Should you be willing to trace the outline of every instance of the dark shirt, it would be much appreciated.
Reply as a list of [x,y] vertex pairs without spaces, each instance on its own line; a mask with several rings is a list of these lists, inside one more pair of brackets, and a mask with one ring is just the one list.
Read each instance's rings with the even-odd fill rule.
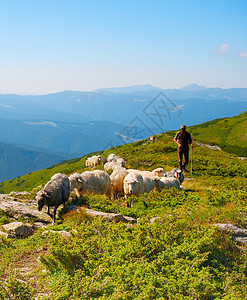
[[189,132],[185,131],[185,132],[181,137],[181,131],[178,131],[175,136],[174,139],[180,143],[183,147],[188,147],[189,142],[191,145],[192,141],[191,136]]

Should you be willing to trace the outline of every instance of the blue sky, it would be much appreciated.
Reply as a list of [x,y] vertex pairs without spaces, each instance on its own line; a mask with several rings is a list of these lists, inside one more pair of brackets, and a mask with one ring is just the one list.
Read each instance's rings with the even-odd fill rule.
[[247,87],[247,1],[236,0],[178,1],[117,0],[113,1],[94,0],[88,1],[80,0],[10,0],[0,1],[0,92],[27,93],[46,93],[67,90],[93,90],[98,88],[124,86],[143,84],[150,84],[165,88],[179,88],[191,83],[212,87],[230,88],[235,87]]

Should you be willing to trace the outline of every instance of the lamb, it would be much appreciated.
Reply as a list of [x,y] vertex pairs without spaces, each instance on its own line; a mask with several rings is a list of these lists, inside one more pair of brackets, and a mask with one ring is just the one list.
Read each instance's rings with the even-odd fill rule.
[[122,168],[116,168],[110,176],[111,182],[111,190],[114,201],[116,199],[118,194],[124,194],[123,181],[126,175],[128,175],[129,172],[126,169]]
[[170,171],[165,173],[165,177],[173,177],[177,178],[180,182],[180,185],[184,180],[184,176],[182,170],[179,168],[174,168],[174,169]]
[[[38,209],[40,212],[45,204],[48,208],[47,214],[51,217],[53,217],[53,221],[55,224],[56,214],[57,209],[62,203],[65,207],[65,202],[68,201],[70,193],[70,182],[68,178],[65,174],[57,173],[51,177],[51,181],[47,182],[43,189],[39,191],[35,197],[38,203]],[[50,207],[54,207],[54,209],[53,216],[50,212]]]
[[109,198],[111,194],[111,184],[110,176],[105,171],[99,170],[95,170],[93,171],[86,171],[80,174],[79,173],[75,173],[69,176],[70,186],[70,190],[72,191],[75,189],[76,194],[79,198],[80,194],[106,194]]
[[142,175],[137,172],[132,172],[128,174],[127,174],[124,179],[123,182],[123,186],[125,195],[125,199],[126,199],[131,195],[136,195],[143,194],[144,192],[144,186],[143,179]]
[[173,177],[160,177],[157,181],[157,186],[156,184],[155,190],[161,191],[160,190],[166,187],[173,187],[180,191],[182,188],[181,186],[180,188],[180,183],[178,179]]
[[89,157],[87,158],[85,163],[86,167],[91,168],[91,167],[95,167],[96,165],[100,165],[101,163],[101,155],[95,155],[91,157]]

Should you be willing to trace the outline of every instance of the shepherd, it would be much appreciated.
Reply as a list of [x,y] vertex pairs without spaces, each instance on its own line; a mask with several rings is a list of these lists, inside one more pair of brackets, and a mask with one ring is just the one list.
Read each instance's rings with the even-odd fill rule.
[[[174,141],[177,143],[178,147],[179,169],[183,170],[186,172],[187,172],[186,168],[185,168],[188,163],[189,155],[189,143],[191,146],[191,150],[193,147],[192,141],[190,133],[186,131],[186,126],[181,124],[180,131],[177,132],[174,138]],[[183,154],[184,156],[184,163],[183,160]]]

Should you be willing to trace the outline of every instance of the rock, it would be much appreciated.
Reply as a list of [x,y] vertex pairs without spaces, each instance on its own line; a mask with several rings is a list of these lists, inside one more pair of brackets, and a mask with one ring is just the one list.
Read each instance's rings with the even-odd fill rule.
[[233,237],[233,238],[237,243],[241,245],[246,244],[247,244],[247,229],[244,229],[237,226],[233,225],[229,223],[217,223],[219,224],[214,224],[219,230],[224,231],[230,233],[232,233]]
[[153,216],[155,217],[153,217],[148,221],[151,223],[155,222],[157,219],[161,219],[161,217]]
[[4,236],[6,238],[10,238],[14,239],[16,237],[5,232],[0,231],[0,236]]
[[217,146],[214,146],[209,144],[205,144],[197,141],[193,141],[199,146],[203,146],[208,148],[214,151],[219,150],[221,150],[221,148]]
[[247,157],[238,157],[238,159],[243,160],[247,159]]
[[38,222],[47,223],[51,223],[52,219],[45,213],[38,211],[36,208],[32,207],[30,203],[25,203],[16,201],[15,202],[13,197],[9,197],[8,195],[0,195],[0,209],[1,209],[6,212],[10,216],[14,218],[14,219],[25,218],[23,219],[31,218]]
[[3,228],[7,233],[16,237],[27,237],[33,234],[34,230],[35,230],[34,226],[31,225],[27,223],[17,222],[13,222],[8,224],[2,225]]
[[217,223],[219,224],[214,224],[218,229],[224,231],[229,232],[233,234],[235,236],[247,237],[247,229],[244,229],[237,226],[233,225],[229,223]]
[[43,232],[42,235],[46,235],[51,233],[54,234],[58,234],[64,237],[70,237],[71,235],[69,232],[65,231],[57,231],[51,230],[47,230]]
[[45,224],[41,222],[34,222],[34,226],[37,228],[41,228],[49,226],[49,224]]
[[246,244],[247,244],[247,237],[233,237],[233,238],[237,243],[241,245]]
[[120,222],[133,224],[137,223],[137,220],[131,217],[127,217],[122,215],[123,214],[109,213],[108,213],[97,211],[90,209],[85,208],[84,210],[86,214],[91,215],[89,216],[95,217],[100,216],[110,221],[116,222],[116,223]]
[[20,192],[15,192],[13,191],[8,195],[13,196],[26,196],[30,195],[30,193],[26,191]]

